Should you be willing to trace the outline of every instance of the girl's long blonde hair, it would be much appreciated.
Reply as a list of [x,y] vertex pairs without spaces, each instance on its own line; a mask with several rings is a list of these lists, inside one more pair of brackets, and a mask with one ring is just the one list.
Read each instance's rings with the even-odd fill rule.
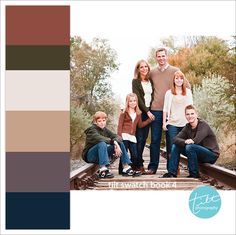
[[128,112],[129,110],[129,102],[131,97],[135,97],[137,105],[136,104],[135,111],[137,115],[141,114],[141,112],[138,105],[138,98],[136,94],[134,93],[129,93],[126,97],[126,102],[124,112]]

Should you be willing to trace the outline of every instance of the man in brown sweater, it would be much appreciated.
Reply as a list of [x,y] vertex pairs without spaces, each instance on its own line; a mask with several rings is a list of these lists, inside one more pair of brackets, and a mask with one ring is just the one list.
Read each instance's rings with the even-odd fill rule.
[[192,104],[185,107],[185,115],[188,123],[182,130],[174,139],[174,144],[172,145],[171,154],[169,165],[168,173],[163,175],[164,178],[169,178],[176,177],[179,163],[180,154],[184,154],[188,159],[188,168],[190,173],[188,177],[195,178],[199,178],[198,162],[203,163],[209,163],[214,164],[219,156],[219,148],[216,137],[214,133],[208,124],[204,120],[199,119],[195,108]]
[[[151,125],[151,133],[150,156],[150,162],[148,168],[147,174],[155,174],[158,168],[160,155],[160,146],[162,134],[163,114],[164,97],[167,90],[171,89],[171,83],[175,72],[179,70],[179,68],[169,65],[168,62],[167,50],[164,48],[159,48],[156,52],[156,60],[158,64],[156,68],[153,69],[150,73],[150,80],[152,81],[154,89],[154,94],[153,101],[151,105],[151,111],[155,118]],[[171,150],[167,149],[167,156],[169,155],[170,151]],[[190,88],[190,85],[187,80],[187,87]],[[169,162],[167,157],[167,168],[168,170],[168,162]],[[168,139],[166,135],[166,142],[168,142]],[[169,146],[168,144],[165,146]]]

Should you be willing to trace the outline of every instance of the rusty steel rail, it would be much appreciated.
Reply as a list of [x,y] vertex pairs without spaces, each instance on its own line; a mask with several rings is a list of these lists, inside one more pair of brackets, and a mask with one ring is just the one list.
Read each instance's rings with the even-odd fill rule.
[[80,190],[80,189],[84,190],[90,187],[93,187],[94,183],[97,178],[97,177],[96,173],[98,169],[98,165],[90,163],[87,163],[87,164],[75,170],[70,173],[70,189],[73,190]]
[[[83,190],[92,188],[96,182],[98,178],[98,176],[97,172],[99,168],[100,167],[96,164],[90,163],[86,163],[85,165],[77,169],[70,172],[70,190]],[[112,156],[110,159],[110,163],[112,163],[117,159]]]
[[[199,164],[199,168],[201,176],[201,182],[209,184],[219,189],[236,189],[236,172],[219,166],[205,163],[206,164]],[[98,171],[98,165],[90,163],[91,164],[87,163],[87,164],[75,170],[70,173],[70,190],[81,190],[90,189],[95,186],[99,176],[95,173]],[[187,170],[187,157],[180,155],[180,162]],[[160,152],[163,157],[166,157],[166,150],[161,148]],[[149,149],[149,144],[145,146]]]
[[[206,181],[213,185],[222,185],[228,187],[232,189],[236,189],[236,172],[222,167],[220,166],[214,165],[207,163],[201,164],[200,162],[199,166],[199,170],[202,175],[210,177],[208,180],[206,177]],[[188,161],[187,162],[187,157],[181,155],[180,160],[184,165],[187,165]]]
[[[223,188],[236,189],[236,172],[219,166],[206,163],[202,164],[200,162],[199,166],[199,170],[202,175],[201,177],[204,183],[205,182],[209,183],[213,186],[215,186],[219,188]],[[181,155],[180,158],[180,162],[187,166],[188,162],[187,157],[183,155]],[[165,149],[161,149],[161,154],[164,155],[165,155],[166,151]]]

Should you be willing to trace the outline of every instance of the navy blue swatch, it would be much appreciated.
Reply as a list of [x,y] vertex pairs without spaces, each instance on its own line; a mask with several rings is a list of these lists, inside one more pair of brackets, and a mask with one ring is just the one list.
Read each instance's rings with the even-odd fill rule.
[[24,193],[6,192],[6,229],[70,229],[70,192],[63,193],[55,192],[57,193]]

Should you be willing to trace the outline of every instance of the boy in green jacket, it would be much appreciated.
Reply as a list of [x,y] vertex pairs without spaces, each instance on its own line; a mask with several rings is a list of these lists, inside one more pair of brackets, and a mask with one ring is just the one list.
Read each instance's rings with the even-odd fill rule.
[[123,165],[123,169],[122,176],[133,176],[135,172],[132,169],[130,165],[131,163],[130,159],[121,138],[117,135],[108,129],[106,127],[107,115],[103,112],[99,111],[95,113],[93,119],[93,123],[90,127],[85,130],[86,138],[85,147],[82,154],[83,159],[88,163],[92,163],[99,164],[100,167],[99,172],[99,178],[111,178],[115,176],[111,173],[107,166],[110,164],[109,156],[115,155],[115,157],[120,157],[121,161]]

